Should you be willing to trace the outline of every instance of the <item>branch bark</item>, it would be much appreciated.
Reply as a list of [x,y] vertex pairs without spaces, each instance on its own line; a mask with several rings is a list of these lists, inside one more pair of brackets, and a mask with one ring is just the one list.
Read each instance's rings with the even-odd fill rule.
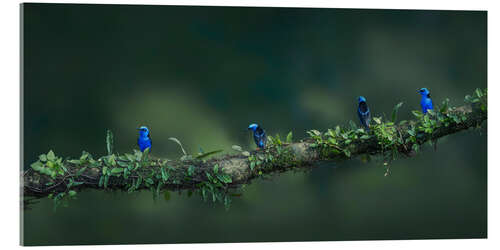
[[[272,146],[264,150],[250,152],[250,157],[240,154],[223,156],[206,160],[187,160],[167,161],[163,159],[153,159],[136,164],[134,169],[126,170],[129,174],[126,179],[123,172],[109,174],[102,173],[106,163],[101,159],[97,161],[97,165],[86,164],[76,164],[64,161],[65,170],[63,174],[53,178],[32,169],[22,172],[21,179],[24,196],[44,197],[48,195],[75,190],[89,189],[133,191],[143,189],[149,189],[159,191],[166,189],[171,190],[189,189],[196,190],[215,187],[220,190],[227,190],[249,182],[253,179],[269,173],[305,169],[309,169],[315,163],[319,161],[333,161],[344,160],[365,154],[384,154],[388,150],[386,142],[373,129],[369,135],[365,134],[364,138],[350,139],[337,135],[335,144],[320,144],[317,139],[309,138],[299,142],[287,144],[276,143]],[[446,126],[440,123],[430,133],[420,132],[413,136],[408,130],[413,126],[419,126],[423,121],[416,119],[402,125],[394,125],[396,135],[401,143],[395,143],[388,149],[394,152],[398,152],[410,156],[414,153],[412,149],[414,143],[420,145],[428,141],[433,140],[471,128],[480,126],[487,118],[487,111],[478,107],[472,108],[469,104],[461,107],[448,110],[446,113],[458,116],[464,116],[465,120],[457,122],[451,122]],[[103,179],[107,178],[106,185],[102,185]],[[113,166],[125,165],[126,161]],[[71,186],[70,182],[79,184]],[[414,141],[408,140],[414,137]],[[348,154],[343,150],[349,150]]]

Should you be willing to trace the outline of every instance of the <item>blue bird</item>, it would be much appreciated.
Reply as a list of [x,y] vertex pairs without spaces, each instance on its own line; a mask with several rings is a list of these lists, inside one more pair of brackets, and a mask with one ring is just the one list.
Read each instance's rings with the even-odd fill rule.
[[420,103],[422,110],[423,113],[426,114],[428,110],[433,110],[433,105],[429,90],[426,88],[421,88],[418,92],[422,97]]
[[358,99],[358,108],[357,110],[358,116],[362,125],[363,125],[366,129],[368,132],[370,127],[370,123],[371,117],[370,110],[366,102],[366,101],[365,97],[361,96],[359,96]]
[[142,127],[138,128],[139,132],[139,136],[137,142],[138,145],[142,153],[144,150],[148,148],[151,150],[152,142],[149,129],[145,126],[140,126]]
[[254,140],[258,148],[264,149],[266,145],[266,142],[267,138],[264,130],[257,124],[250,124],[248,128],[248,129],[253,131],[253,134]]

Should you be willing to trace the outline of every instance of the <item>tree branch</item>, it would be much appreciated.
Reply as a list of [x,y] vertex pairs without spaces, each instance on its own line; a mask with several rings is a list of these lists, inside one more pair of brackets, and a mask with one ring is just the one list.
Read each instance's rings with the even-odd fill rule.
[[[44,157],[50,159],[35,166],[22,173],[22,188],[25,196],[43,197],[72,196],[78,191],[84,189],[119,190],[131,192],[143,189],[150,189],[157,194],[164,190],[189,190],[198,192],[206,199],[218,200],[227,203],[229,191],[260,176],[271,173],[312,168],[313,164],[319,161],[345,160],[364,154],[381,155],[387,159],[393,158],[400,153],[407,156],[413,156],[421,144],[471,128],[479,127],[487,118],[486,105],[486,95],[478,97],[479,101],[456,108],[443,107],[439,112],[423,115],[415,111],[416,119],[407,122],[403,121],[398,124],[391,122],[382,122],[380,118],[375,118],[369,134],[359,128],[343,129],[338,126],[323,133],[315,130],[308,131],[310,137],[297,143],[284,143],[278,138],[269,137],[269,146],[264,150],[227,155],[206,160],[187,157],[182,160],[171,161],[157,158],[151,159],[139,152],[132,154],[104,156],[96,160],[85,152],[79,160],[63,160],[48,154]],[[55,164],[48,164],[51,160]]]

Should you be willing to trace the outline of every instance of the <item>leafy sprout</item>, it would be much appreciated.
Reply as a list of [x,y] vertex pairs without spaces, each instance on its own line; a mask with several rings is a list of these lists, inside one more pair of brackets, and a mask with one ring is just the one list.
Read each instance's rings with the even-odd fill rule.
[[111,155],[113,152],[113,146],[114,142],[113,133],[108,129],[106,133],[106,147],[108,155]]
[[178,144],[180,147],[185,157],[186,155],[187,157],[187,154],[183,147],[181,143],[178,139],[174,137],[171,137],[167,139],[170,140]]

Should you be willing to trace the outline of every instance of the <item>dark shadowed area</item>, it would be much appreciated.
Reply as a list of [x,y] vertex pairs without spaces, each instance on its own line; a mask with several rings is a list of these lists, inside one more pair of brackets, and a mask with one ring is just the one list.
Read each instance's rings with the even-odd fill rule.
[[[179,147],[167,138],[177,137],[189,152],[223,149],[225,153],[234,153],[230,145],[240,145],[247,150],[256,148],[246,127],[253,122],[261,124],[270,135],[293,133],[296,140],[307,137],[305,131],[311,129],[324,130],[356,120],[357,96],[365,96],[374,116],[390,116],[393,106],[402,101],[399,119],[412,119],[411,111],[419,108],[418,88],[428,88],[436,105],[448,97],[455,106],[463,104],[464,96],[487,86],[487,13],[475,11],[441,11],[206,7],[48,4],[23,4],[24,128],[24,169],[50,149],[60,156],[78,157],[84,149],[98,157],[106,153],[105,134],[107,128],[114,132],[116,152],[130,152],[136,147],[137,127],[146,124],[151,130],[154,156],[175,159],[182,155]],[[386,178],[383,163],[377,157],[365,163],[359,159],[338,163],[325,163],[306,173],[289,173],[276,175],[270,180],[258,180],[247,186],[241,197],[235,197],[228,212],[222,204],[205,203],[196,195],[189,197],[184,193],[172,193],[169,200],[154,200],[150,192],[133,193],[92,191],[81,192],[67,207],[59,207],[54,213],[52,200],[45,198],[24,213],[24,245],[214,242],[295,241],[444,238],[483,238],[487,236],[487,129],[451,135],[439,141],[436,152],[428,145],[414,158],[395,160],[391,166],[392,174]]]

